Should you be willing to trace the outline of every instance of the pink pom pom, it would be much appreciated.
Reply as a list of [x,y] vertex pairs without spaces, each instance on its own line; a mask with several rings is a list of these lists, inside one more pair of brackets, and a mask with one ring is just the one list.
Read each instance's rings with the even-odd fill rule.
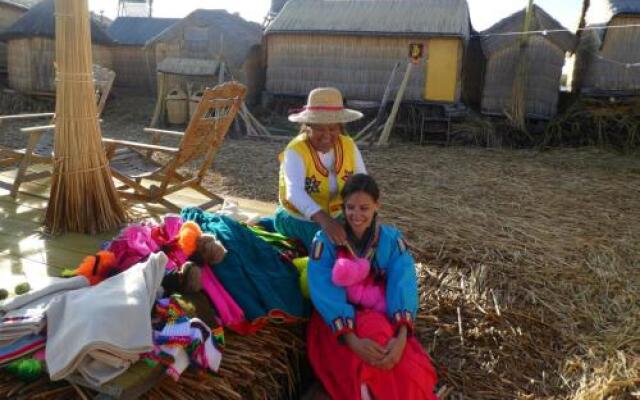
[[366,309],[371,309],[382,313],[386,313],[386,306],[385,291],[384,286],[377,284],[370,284],[366,285],[362,288],[362,292],[360,300],[360,304]]
[[332,279],[333,283],[339,286],[350,286],[363,281],[368,276],[370,269],[370,265],[367,259],[360,259],[338,258],[336,261],[332,270]]

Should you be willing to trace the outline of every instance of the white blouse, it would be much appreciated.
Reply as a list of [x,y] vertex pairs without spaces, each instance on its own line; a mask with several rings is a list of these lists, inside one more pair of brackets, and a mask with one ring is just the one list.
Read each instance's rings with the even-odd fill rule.
[[[309,195],[305,190],[306,169],[303,160],[298,153],[290,149],[284,152],[284,157],[282,165],[284,169],[284,177],[287,195],[287,200],[297,208],[304,216],[306,220],[310,220],[313,215],[322,209]],[[338,196],[338,185],[335,167],[335,155],[333,149],[327,153],[317,152],[320,160],[325,167],[329,172],[329,178],[330,194],[332,198]],[[354,173],[367,173],[359,148],[355,147],[355,169]]]

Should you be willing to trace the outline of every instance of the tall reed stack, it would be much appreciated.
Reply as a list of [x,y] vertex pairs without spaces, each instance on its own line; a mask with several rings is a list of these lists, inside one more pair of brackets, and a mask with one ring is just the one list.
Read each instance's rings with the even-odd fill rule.
[[87,0],[55,0],[57,85],[56,92],[56,110],[53,177],[49,203],[44,224],[52,234],[68,232],[95,233],[111,230],[126,222],[126,212],[121,203],[112,181],[107,159],[101,141],[102,137],[96,109],[95,92],[92,74],[92,62],[90,24]]

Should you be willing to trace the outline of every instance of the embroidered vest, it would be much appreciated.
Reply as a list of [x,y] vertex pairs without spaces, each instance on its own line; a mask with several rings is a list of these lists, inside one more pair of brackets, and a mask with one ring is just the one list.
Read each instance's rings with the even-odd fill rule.
[[[339,194],[348,178],[355,172],[355,143],[349,136],[339,135],[339,139],[334,146],[335,163],[334,168],[336,175],[338,187],[338,194],[332,198],[330,192],[329,172],[322,163],[315,149],[313,149],[305,134],[300,134],[288,144],[286,150],[295,151],[301,158],[305,166],[305,190],[314,201],[330,216],[335,217],[341,213],[343,200]],[[290,213],[297,216],[303,215],[287,200],[287,193],[284,176],[284,169],[281,167],[279,181],[279,200],[281,205]],[[279,158],[283,162],[283,152]]]

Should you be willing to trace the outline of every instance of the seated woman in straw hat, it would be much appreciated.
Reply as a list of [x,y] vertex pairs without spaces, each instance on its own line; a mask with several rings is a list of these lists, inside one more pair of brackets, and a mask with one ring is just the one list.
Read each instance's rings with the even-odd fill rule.
[[344,107],[342,95],[337,88],[316,88],[309,93],[307,104],[302,111],[289,117],[290,121],[302,124],[299,135],[291,141],[280,155],[279,200],[280,206],[275,215],[275,227],[278,232],[286,236],[298,239],[309,249],[317,231],[322,229],[336,245],[346,244],[347,236],[343,225],[336,220],[342,213],[342,200],[340,193],[344,184],[351,175],[366,172],[362,157],[354,141],[344,134],[343,124],[362,118],[362,113]]

